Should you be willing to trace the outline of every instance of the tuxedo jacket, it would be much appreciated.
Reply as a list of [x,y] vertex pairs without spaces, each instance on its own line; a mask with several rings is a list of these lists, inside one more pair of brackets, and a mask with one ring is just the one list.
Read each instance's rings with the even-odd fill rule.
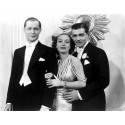
[[[11,72],[10,80],[8,90],[7,99],[7,103],[12,103],[13,105],[13,110],[24,110],[28,111],[35,110],[40,110],[42,104],[44,104],[48,106],[52,104],[48,104],[48,99],[51,103],[51,98],[53,98],[55,91],[55,89],[54,88],[50,89],[47,88],[45,80],[45,76],[44,76],[46,72],[54,72],[57,66],[55,65],[57,61],[56,62],[56,58],[55,51],[51,48],[44,45],[39,42],[38,43],[35,48],[30,60],[28,70],[27,72],[29,77],[31,81],[31,84],[28,85],[24,87],[25,86],[20,86],[20,84],[19,83],[23,73],[24,63],[24,58],[25,54],[26,46],[23,47],[16,50],[15,49],[14,55]],[[41,60],[40,62],[40,58],[43,58],[42,62]]]
[[[79,89],[79,92],[83,100],[74,101],[73,104],[73,111],[104,111],[106,106],[106,102],[104,90],[109,84],[109,65],[107,57],[105,51],[101,49],[92,45],[93,44],[89,43],[88,44],[85,48],[82,55],[84,54],[85,55],[81,57],[81,61],[83,66],[84,72],[87,79],[86,83],[86,87]],[[74,53],[74,56],[77,56],[77,53]]]

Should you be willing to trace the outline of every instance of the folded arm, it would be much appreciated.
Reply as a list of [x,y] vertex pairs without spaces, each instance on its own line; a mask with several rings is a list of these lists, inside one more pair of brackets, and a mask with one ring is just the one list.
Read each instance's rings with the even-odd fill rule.
[[77,79],[77,81],[73,81],[71,82],[67,81],[63,81],[59,80],[54,74],[55,79],[51,79],[49,77],[53,75],[50,73],[49,73],[44,76],[47,76],[45,77],[50,79],[48,79],[47,80],[47,86],[48,84],[49,88],[56,87],[64,87],[73,89],[77,89],[85,87],[86,83],[86,79],[84,73],[83,67],[80,61],[81,60],[76,59],[78,58],[72,57],[71,63],[72,69],[73,74],[74,74]]

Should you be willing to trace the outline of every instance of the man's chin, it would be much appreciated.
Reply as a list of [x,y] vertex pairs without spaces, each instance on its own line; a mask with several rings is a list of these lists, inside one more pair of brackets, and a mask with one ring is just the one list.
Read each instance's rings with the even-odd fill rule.
[[38,39],[30,39],[30,42],[34,42]]

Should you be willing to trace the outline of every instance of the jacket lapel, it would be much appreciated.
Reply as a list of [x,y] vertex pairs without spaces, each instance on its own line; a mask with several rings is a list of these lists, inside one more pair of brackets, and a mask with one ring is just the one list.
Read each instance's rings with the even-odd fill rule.
[[[87,53],[90,47],[88,47],[92,45],[89,43],[88,44],[85,48],[82,54],[83,55],[85,53]],[[75,52],[74,51],[73,56],[77,57],[77,52]],[[82,56],[81,59],[79,60],[82,60]]]
[[21,61],[20,59],[22,66],[24,62],[25,54],[26,47],[25,45],[22,49],[20,49],[19,53],[20,57]]
[[42,53],[44,52],[42,48],[43,48],[41,43],[39,41],[35,48],[30,60],[28,71],[29,71],[29,70],[32,66],[34,63],[38,61]]
[[20,78],[23,72],[24,66],[24,62],[25,54],[26,46],[24,46],[21,50],[20,48],[18,61],[19,73]]
[[90,44],[89,42],[88,44],[85,48],[82,54],[81,59],[80,59],[83,65],[84,68],[84,62],[86,58],[84,58],[82,57],[84,53],[85,55],[85,52],[88,56],[88,52],[89,50],[91,45]]
[[88,43],[88,44],[85,48],[83,52],[83,53],[87,53],[89,51],[91,47],[91,43]]
[[73,56],[77,57],[77,52],[75,52],[74,51]]

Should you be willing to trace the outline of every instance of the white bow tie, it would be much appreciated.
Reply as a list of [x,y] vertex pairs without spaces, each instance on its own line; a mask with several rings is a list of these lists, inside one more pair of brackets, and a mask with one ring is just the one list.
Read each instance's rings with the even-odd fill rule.
[[26,45],[27,48],[32,47],[36,47],[33,45]]
[[79,53],[84,49],[82,48],[81,48],[77,47],[76,49],[77,53]]

